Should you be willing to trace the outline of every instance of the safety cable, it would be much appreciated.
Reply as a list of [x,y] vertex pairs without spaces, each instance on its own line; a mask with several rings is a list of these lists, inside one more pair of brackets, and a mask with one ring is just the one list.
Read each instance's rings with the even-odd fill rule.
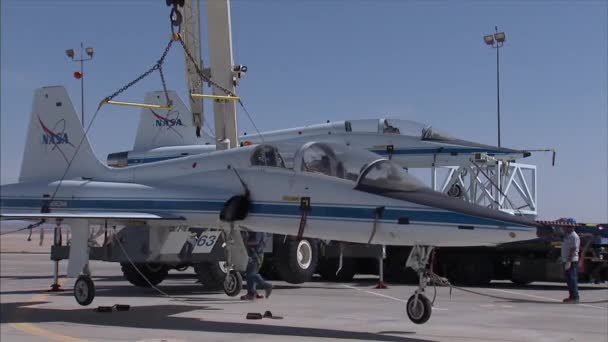
[[29,226],[24,227],[14,230],[6,232],[0,233],[0,237],[2,235],[6,235],[15,233],[26,230],[35,228],[45,223],[45,219],[42,219],[38,222],[34,223],[27,225]]
[[117,236],[115,231],[113,235],[113,240],[118,242],[118,244],[123,253],[123,254],[127,259],[131,265],[137,272],[146,282],[152,288],[162,295],[169,298],[175,299],[176,298],[172,296],[161,290],[157,287],[141,272],[139,268],[133,261],[128,254],[122,243],[118,237]]
[[161,56],[153,66],[139,76],[122,87],[110,95],[104,98],[99,104],[95,112],[86,128],[82,137],[76,147],[74,153],[71,158],[70,158],[62,176],[59,181],[51,197],[46,202],[44,207],[43,205],[43,211],[51,209],[46,206],[54,200],[62,184],[65,179],[74,160],[78,153],[102,107],[106,102],[110,101],[149,75],[157,69],[161,75],[161,80],[167,103],[167,105],[171,105],[163,74],[162,75],[161,67],[174,41],[172,38],[167,44]]
[[[427,274],[429,277],[435,288],[435,295],[432,302],[434,302],[436,295],[436,286],[448,286],[450,289],[450,299],[452,295],[452,289],[454,289],[469,293],[491,298],[498,299],[513,301],[522,301],[521,299],[505,297],[493,295],[473,290],[468,289],[451,284],[446,278],[442,277],[431,271],[427,269]],[[601,300],[597,301],[580,302],[579,304],[589,304],[608,303],[608,300]],[[542,303],[558,303],[551,301],[536,301]]]

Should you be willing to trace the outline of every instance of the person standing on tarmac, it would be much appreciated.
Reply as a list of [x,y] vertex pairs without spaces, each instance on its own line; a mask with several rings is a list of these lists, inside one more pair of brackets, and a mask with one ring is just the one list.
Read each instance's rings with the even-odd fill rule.
[[257,232],[249,232],[247,240],[247,245],[249,257],[246,273],[246,280],[247,294],[242,296],[241,295],[241,300],[253,300],[257,298],[263,298],[262,296],[257,294],[257,287],[259,286],[265,290],[265,297],[268,298],[273,290],[273,285],[265,281],[259,273],[259,269],[262,263],[265,244],[265,234]]
[[569,292],[569,297],[563,300],[564,303],[579,303],[578,282],[578,277],[577,273],[579,256],[580,238],[574,230],[574,225],[567,225],[562,228],[564,235],[561,248],[561,258],[564,265],[564,273]]

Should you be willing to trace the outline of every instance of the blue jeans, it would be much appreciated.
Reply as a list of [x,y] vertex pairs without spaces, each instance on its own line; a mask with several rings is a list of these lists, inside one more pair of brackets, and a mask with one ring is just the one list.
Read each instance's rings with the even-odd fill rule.
[[255,257],[250,257],[248,263],[246,271],[246,283],[247,291],[248,295],[253,295],[254,297],[256,293],[256,289],[258,285],[262,288],[266,289],[271,285],[265,281],[258,272],[258,259]]
[[578,276],[577,274],[578,262],[572,262],[570,267],[568,270],[564,270],[565,277],[569,292],[569,298],[572,299],[579,300],[578,285]]

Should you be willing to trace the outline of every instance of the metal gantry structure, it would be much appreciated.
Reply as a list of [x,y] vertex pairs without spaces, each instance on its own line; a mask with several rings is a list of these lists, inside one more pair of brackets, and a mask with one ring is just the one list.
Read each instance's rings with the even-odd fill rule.
[[189,56],[185,55],[187,85],[190,92],[190,103],[192,115],[192,121],[197,130],[198,137],[204,123],[203,98],[203,87],[204,81],[197,72],[197,68],[205,73],[206,77],[213,80],[213,84],[209,84],[212,93],[214,118],[214,130],[217,150],[238,147],[237,117],[236,100],[240,98],[233,96],[225,96],[229,93],[235,94],[238,81],[246,71],[246,66],[234,65],[229,0],[211,1],[206,1],[206,18],[208,38],[208,43],[206,47],[209,53],[209,60],[210,68],[205,70],[202,55],[201,26],[200,22],[201,14],[200,0],[186,0],[182,10],[183,18],[181,35],[194,60],[200,62],[196,67]]
[[437,168],[431,168],[431,187],[436,190],[472,203],[513,214],[526,216],[534,218],[538,215],[537,184],[536,165],[511,162],[503,160],[492,160],[480,159],[470,161],[462,165]]

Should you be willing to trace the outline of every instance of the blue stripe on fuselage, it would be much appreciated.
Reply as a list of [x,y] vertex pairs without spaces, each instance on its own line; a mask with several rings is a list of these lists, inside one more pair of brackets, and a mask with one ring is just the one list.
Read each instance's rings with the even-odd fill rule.
[[[57,210],[72,210],[79,211],[83,210],[130,211],[171,211],[176,214],[185,211],[210,211],[219,212],[224,205],[224,201],[198,200],[146,200],[136,199],[132,200],[118,199],[68,199],[58,198],[52,201],[62,206],[50,208]],[[442,210],[399,208],[386,208],[380,221],[393,223],[402,218],[406,218],[411,222],[417,222],[431,224],[463,225],[511,227],[515,226],[526,227],[525,226],[497,220],[481,218],[459,213]],[[314,218],[353,221],[374,221],[376,207],[355,207],[312,204],[308,217]],[[271,216],[300,217],[302,213],[299,203],[265,203],[255,202],[251,204],[250,213],[255,216]],[[44,199],[20,198],[1,198],[0,206],[4,211],[10,208],[29,209],[35,212],[41,209]]]
[[[459,154],[482,153],[486,153],[491,155],[500,154],[505,154],[506,152],[502,150],[492,150],[481,148],[450,148],[443,147],[439,148],[430,148],[408,149],[397,149],[393,150],[392,155],[422,155],[429,154],[427,155],[440,154]],[[389,155],[388,151],[385,149],[372,149],[369,151],[381,155]]]

